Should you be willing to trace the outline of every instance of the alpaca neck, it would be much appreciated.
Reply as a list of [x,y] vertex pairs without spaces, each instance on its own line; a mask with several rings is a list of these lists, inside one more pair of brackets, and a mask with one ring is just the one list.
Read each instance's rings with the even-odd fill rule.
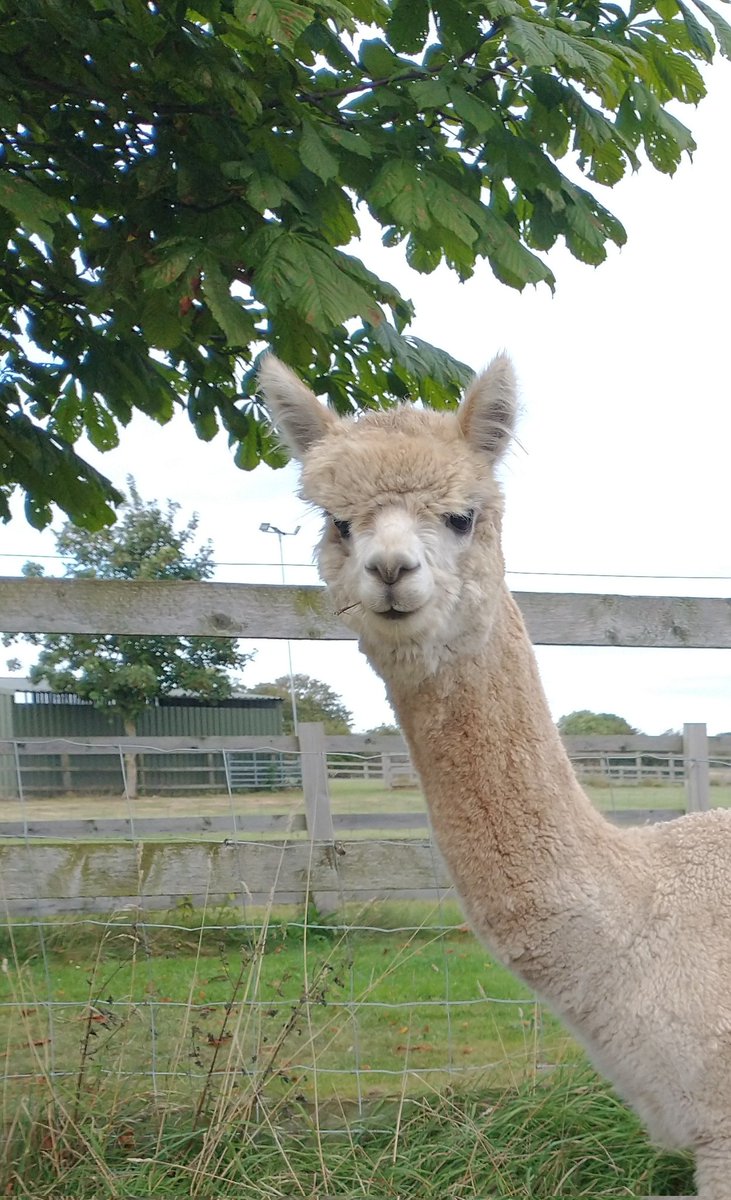
[[599,920],[602,909],[596,897],[614,875],[621,834],[598,815],[578,785],[545,701],[534,656],[519,613],[507,589],[503,589],[490,633],[478,653],[445,660],[438,671],[417,685],[396,672],[386,682],[423,784],[435,837],[473,924],[494,950],[537,988],[546,983],[537,964],[546,955],[545,939],[559,936],[572,903]]

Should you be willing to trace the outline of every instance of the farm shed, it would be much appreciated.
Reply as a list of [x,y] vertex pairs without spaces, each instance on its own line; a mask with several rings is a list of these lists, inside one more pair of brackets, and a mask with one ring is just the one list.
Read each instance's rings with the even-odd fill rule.
[[[122,717],[112,710],[103,711],[72,693],[56,693],[24,679],[0,679],[0,796],[18,796],[18,784],[14,744],[26,742],[23,764],[22,785],[24,792],[49,795],[70,792],[115,792],[123,790],[122,766],[116,742],[125,735]],[[159,749],[139,755],[140,793],[152,794],[162,791],[227,790],[227,769],[220,754],[213,756],[200,744],[208,738],[261,736],[263,740],[282,734],[282,699],[240,692],[225,700],[211,703],[183,695],[164,696],[146,708],[139,718],[137,732],[140,739],[159,738]],[[270,777],[281,756],[269,750],[261,752],[249,750],[229,753],[229,774],[244,787],[252,787]],[[69,752],[29,754],[27,743],[36,739],[67,740]],[[74,744],[90,739],[109,738],[109,754],[89,756],[74,753]],[[175,750],[166,751],[166,740],[175,738]],[[191,749],[181,749],[181,738],[188,742]]]

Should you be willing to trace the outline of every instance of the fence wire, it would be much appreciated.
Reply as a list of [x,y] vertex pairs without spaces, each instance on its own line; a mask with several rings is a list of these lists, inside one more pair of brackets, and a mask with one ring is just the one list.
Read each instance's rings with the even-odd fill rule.
[[[545,1071],[579,1051],[523,986],[494,963],[470,933],[448,885],[440,857],[428,837],[422,797],[414,787],[388,788],[374,776],[373,755],[314,756],[320,794],[329,798],[338,836],[328,848],[308,838],[300,780],[309,770],[302,754],[288,754],[286,773],[269,779],[267,790],[233,782],[225,751],[208,752],[205,770],[220,772],[223,787],[170,801],[156,795],[131,796],[123,749],[110,741],[109,754],[117,757],[122,791],[45,795],[35,756],[27,766],[19,744],[2,743],[6,760],[0,824],[0,1048],[5,1116],[61,1096],[72,1109],[169,1104],[201,1112],[228,1109],[246,1113],[348,1105],[361,1117],[386,1095],[411,1096],[447,1083],[510,1083]],[[605,755],[596,795],[604,808],[621,810],[636,789],[622,785],[623,756]],[[641,753],[651,783],[675,790],[676,812],[682,810],[683,789],[676,775],[683,756]],[[86,746],[68,741],[65,763],[46,764],[69,779]],[[390,830],[407,818],[413,823],[398,837]],[[726,760],[709,760],[707,765],[728,773]],[[721,787],[717,799],[731,803],[731,788]],[[145,745],[143,755],[171,754]],[[411,782],[406,765],[398,782]]]

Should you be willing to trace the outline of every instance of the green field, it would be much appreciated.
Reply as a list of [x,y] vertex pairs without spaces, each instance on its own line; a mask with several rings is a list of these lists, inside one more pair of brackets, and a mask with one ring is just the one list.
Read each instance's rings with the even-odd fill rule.
[[310,913],[307,921],[272,911],[266,924],[242,929],[234,912],[172,913],[139,926],[120,917],[104,925],[58,918],[39,929],[21,921],[0,936],[0,1052],[4,1061],[3,1114],[9,1149],[1,1194],[75,1200],[188,1194],[218,1200],[335,1196],[379,1200],[483,1200],[488,1196],[622,1196],[630,1185],[641,1192],[688,1190],[688,1163],[656,1155],[615,1097],[588,1072],[581,1052],[517,981],[491,960],[461,923],[456,906],[413,904],[347,912],[342,930]]
[[[274,1200],[280,1197],[404,1200],[485,1200],[489,1197],[601,1197],[688,1192],[692,1186],[688,1159],[658,1155],[611,1092],[589,1072],[582,1052],[522,986],[488,956],[464,925],[456,904],[407,903],[351,908],[329,919],[288,909],[254,913],[243,926],[241,910],[193,911],[185,907],[138,922],[122,911],[111,918],[48,918],[42,925],[19,919],[0,930],[0,1055],[3,1064],[2,1117],[8,1144],[7,1164],[0,1171],[0,1194],[47,1200],[120,1200],[132,1197]],[[416,790],[385,791],[375,782],[333,780],[334,812],[420,811],[424,800]],[[29,801],[24,811],[31,818],[122,816],[129,809],[116,798],[84,798]],[[599,807],[683,808],[682,787],[592,788]],[[133,815],[230,814],[229,797],[136,800]],[[238,813],[301,812],[301,796],[291,793],[235,797]],[[712,792],[715,802],[731,804],[731,787]]]
[[347,928],[272,918],[268,927],[240,928],[235,911],[212,912],[201,926],[193,914],[173,913],[140,927],[120,918],[101,926],[59,919],[46,925],[42,939],[34,926],[18,924],[0,947],[7,962],[0,984],[0,1026],[8,1097],[25,1092],[29,1076],[42,1091],[52,1067],[71,1072],[61,1086],[65,1094],[78,1087],[84,1039],[83,1086],[120,1095],[130,1091],[125,1082],[133,1072],[135,1093],[157,1087],[189,1102],[204,1086],[258,1089],[262,1074],[277,1097],[287,1092],[290,1081],[301,1095],[350,1099],[402,1087],[404,1074],[411,1089],[444,1083],[452,1073],[483,1075],[498,1083],[515,1082],[576,1052],[549,1016],[541,1017],[528,991],[492,960],[462,924],[455,905],[373,905],[366,911],[346,913]]

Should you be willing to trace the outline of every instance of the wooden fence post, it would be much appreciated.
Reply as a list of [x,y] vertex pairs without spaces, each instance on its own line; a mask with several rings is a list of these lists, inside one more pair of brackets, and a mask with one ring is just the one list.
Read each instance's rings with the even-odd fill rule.
[[[312,842],[329,843],[324,849],[325,856],[334,873],[337,874],[337,857],[334,842],[334,830],[330,798],[323,724],[318,722],[300,722],[298,726],[298,734],[307,829]],[[338,906],[331,893],[312,892],[311,896],[317,910],[324,915],[334,912]]]
[[710,809],[710,782],[707,728],[706,723],[686,723],[683,727],[683,751],[685,759],[685,783],[688,812],[703,811]]
[[393,760],[390,754],[383,753],[381,756],[381,770],[384,787],[389,789],[393,789],[394,785]]
[[60,760],[62,775],[62,790],[65,794],[69,794],[73,792],[73,784],[71,762],[71,756],[67,753],[60,755]]
[[330,842],[334,841],[334,831],[329,791],[324,733],[324,726],[318,722],[301,722],[298,727],[298,733],[307,828],[312,840]]

